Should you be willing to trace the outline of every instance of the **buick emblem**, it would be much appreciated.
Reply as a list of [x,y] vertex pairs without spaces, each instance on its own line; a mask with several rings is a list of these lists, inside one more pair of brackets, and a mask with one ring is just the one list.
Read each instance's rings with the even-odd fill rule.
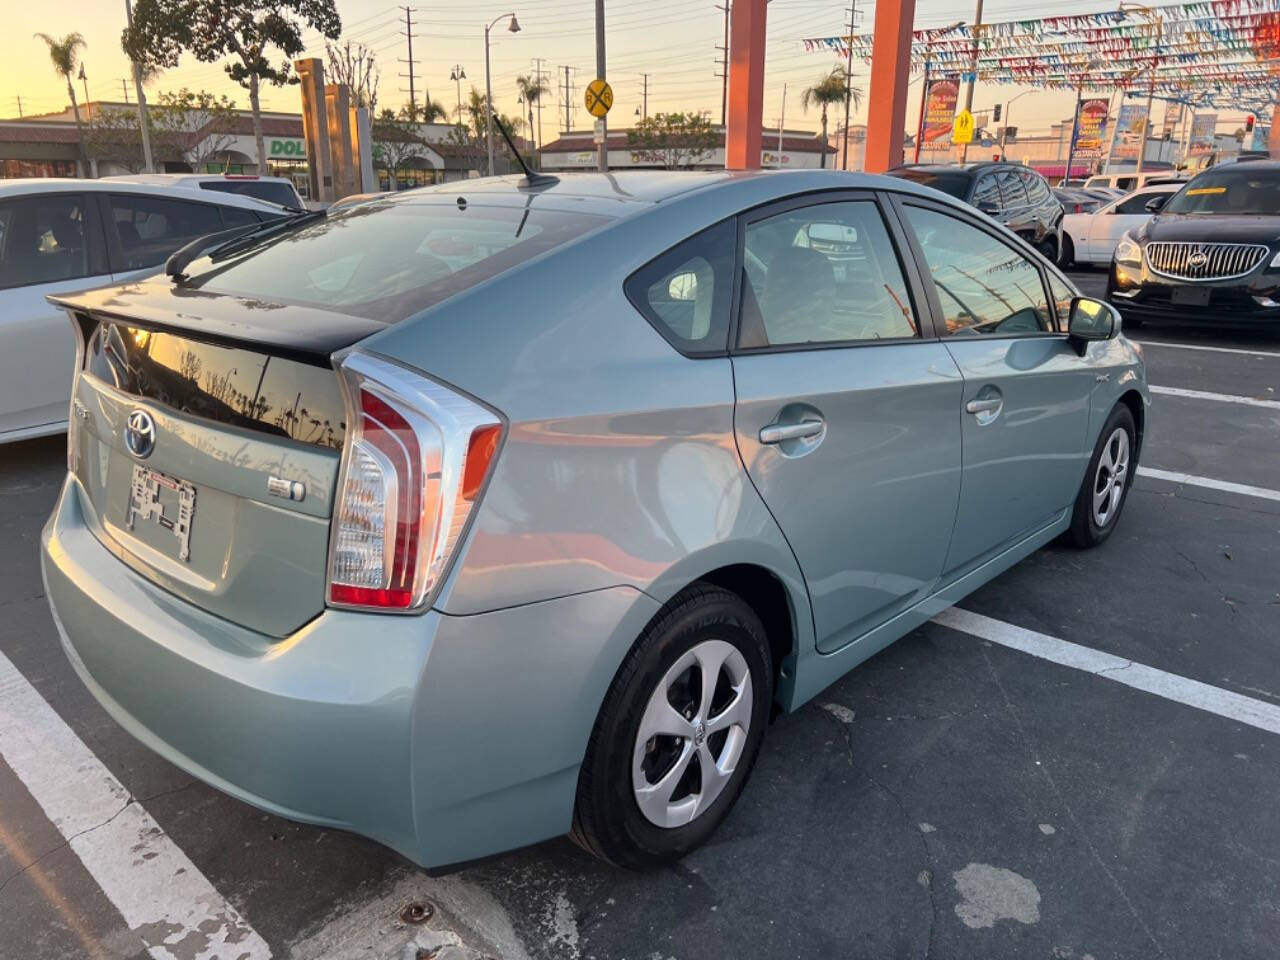
[[1202,251],[1196,251],[1190,255],[1187,262],[1190,267],[1199,269],[1207,266],[1209,259],[1208,255]]
[[144,459],[150,455],[155,447],[156,437],[155,425],[152,416],[144,410],[137,409],[128,414],[124,436],[126,445],[130,453],[140,459]]

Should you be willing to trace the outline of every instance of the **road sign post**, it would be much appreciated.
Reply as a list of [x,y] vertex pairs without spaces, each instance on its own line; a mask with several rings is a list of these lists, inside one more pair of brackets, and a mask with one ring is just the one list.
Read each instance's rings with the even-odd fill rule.
[[614,99],[612,88],[603,78],[598,77],[588,84],[584,93],[584,103],[589,114],[597,119],[598,168],[602,171],[607,170],[607,122],[605,118],[613,103]]

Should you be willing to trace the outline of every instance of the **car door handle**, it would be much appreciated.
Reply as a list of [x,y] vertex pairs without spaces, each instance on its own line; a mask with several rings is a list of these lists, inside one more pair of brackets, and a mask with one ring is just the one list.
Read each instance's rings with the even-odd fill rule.
[[776,444],[789,440],[816,436],[824,430],[824,421],[813,419],[807,419],[796,423],[786,424],[773,424],[762,428],[759,432],[759,439],[762,444]]
[[1002,398],[998,397],[987,398],[970,400],[966,405],[966,411],[971,414],[978,414],[997,411],[1002,405]]

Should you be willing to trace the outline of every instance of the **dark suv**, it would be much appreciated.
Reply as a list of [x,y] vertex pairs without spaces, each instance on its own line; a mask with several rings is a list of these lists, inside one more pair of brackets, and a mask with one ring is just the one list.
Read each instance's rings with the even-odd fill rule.
[[932,187],[966,202],[1010,229],[1036,248],[1052,262],[1057,262],[1060,253],[1064,208],[1052,192],[1047,181],[1033,169],[1019,165],[999,162],[969,164],[909,165],[889,170],[888,174]]
[[1145,321],[1218,325],[1258,324],[1280,330],[1280,162],[1256,160],[1213,167],[1192,179],[1140,227],[1124,234],[1115,249],[1106,296],[1121,311],[1126,325],[1133,328]]

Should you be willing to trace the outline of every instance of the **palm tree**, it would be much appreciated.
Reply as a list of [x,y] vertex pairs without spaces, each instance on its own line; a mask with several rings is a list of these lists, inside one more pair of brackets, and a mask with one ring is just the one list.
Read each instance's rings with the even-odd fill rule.
[[57,73],[65,79],[75,119],[81,159],[85,166],[84,175],[88,175],[87,155],[83,130],[74,88],[73,77],[79,62],[79,52],[87,43],[79,32],[71,32],[59,40],[45,33],[37,33],[33,36],[44,41],[48,47],[51,61]]
[[838,65],[822,77],[812,86],[804,90],[801,96],[802,109],[806,111],[812,103],[821,106],[822,134],[822,142],[821,167],[826,168],[826,151],[828,144],[828,106],[844,103],[846,98],[852,94],[852,101],[856,106],[861,100],[861,90],[850,91],[846,86],[846,77],[844,68]]
[[448,115],[447,111],[440,101],[433,100],[427,95],[424,99],[422,104],[415,104],[411,107],[408,103],[402,106],[400,113],[401,119],[416,123],[424,123],[428,124],[440,120],[446,120]]
[[549,86],[545,78],[540,76],[530,77],[526,75],[517,76],[516,82],[521,100],[527,106],[530,132],[530,138],[534,143],[534,150],[538,158],[537,167],[541,167],[538,141],[534,133],[534,108],[545,94],[549,93]]

